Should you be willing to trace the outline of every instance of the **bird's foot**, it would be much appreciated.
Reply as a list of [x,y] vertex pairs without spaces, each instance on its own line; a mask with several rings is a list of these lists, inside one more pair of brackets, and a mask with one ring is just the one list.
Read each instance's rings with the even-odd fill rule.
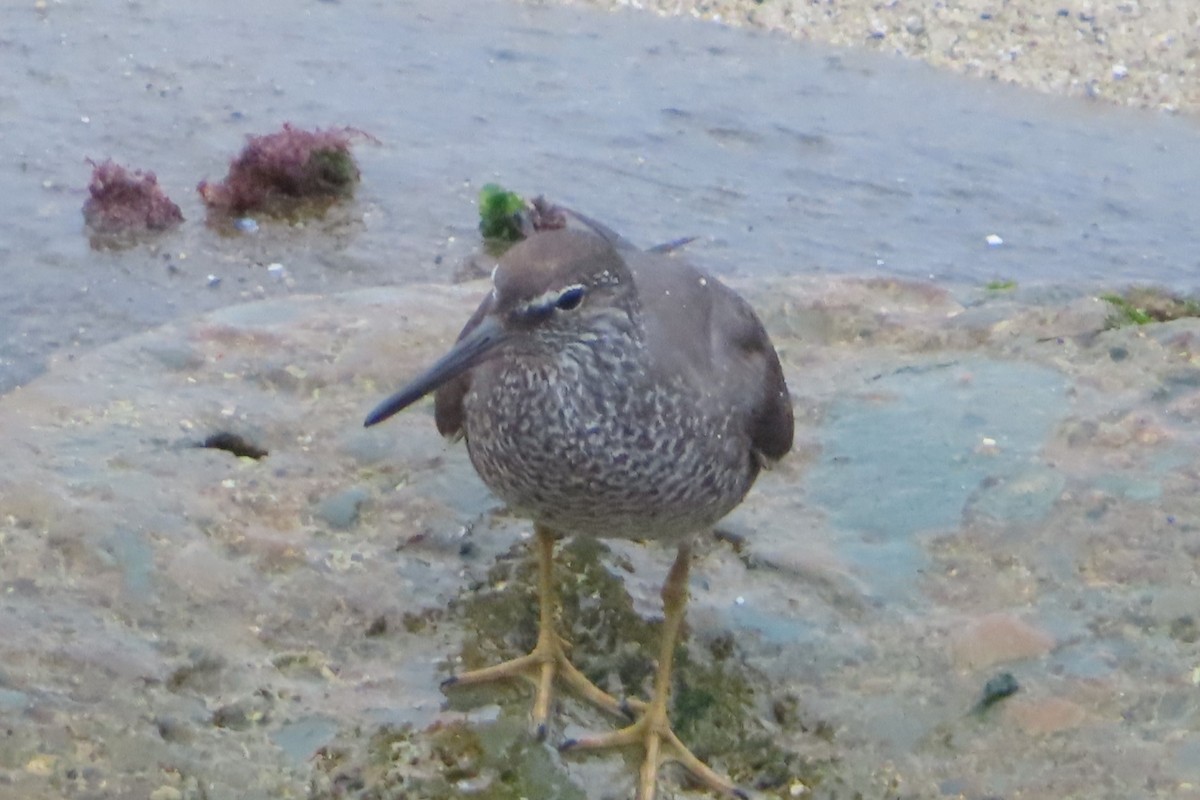
[[587,701],[613,715],[630,718],[644,707],[639,701],[620,701],[597,686],[573,665],[568,658],[563,640],[551,631],[542,631],[535,649],[527,655],[487,667],[462,673],[443,682],[442,688],[477,685],[521,676],[534,683],[536,690],[531,717],[534,732],[539,741],[545,739],[555,680]]
[[670,727],[665,711],[665,703],[638,704],[646,711],[636,722],[615,732],[566,741],[560,747],[561,752],[582,752],[641,746],[645,752],[638,780],[636,800],[654,800],[658,769],[662,763],[673,761],[681,765],[697,783],[722,796],[747,800],[749,795],[702,761],[687,748]]

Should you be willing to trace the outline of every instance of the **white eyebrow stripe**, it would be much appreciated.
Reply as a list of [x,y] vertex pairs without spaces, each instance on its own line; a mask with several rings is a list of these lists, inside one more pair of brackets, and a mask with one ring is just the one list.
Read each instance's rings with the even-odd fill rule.
[[572,284],[557,290],[549,290],[520,304],[520,309],[543,309],[555,305],[562,296],[571,291],[578,290],[584,290],[587,288],[582,284]]
[[549,290],[539,295],[521,303],[519,308],[523,310],[544,309],[554,305],[561,293],[551,290]]

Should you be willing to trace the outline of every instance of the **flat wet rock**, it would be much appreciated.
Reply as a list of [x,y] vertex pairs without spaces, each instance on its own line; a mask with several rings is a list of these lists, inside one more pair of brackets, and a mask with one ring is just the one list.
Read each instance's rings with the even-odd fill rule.
[[[0,565],[0,708],[6,721],[0,753],[0,796],[319,797],[391,787],[396,798],[422,774],[428,796],[465,797],[510,786],[562,786],[561,795],[600,798],[629,783],[621,759],[567,760],[523,738],[527,698],[520,687],[448,702],[437,685],[454,668],[516,649],[533,618],[521,569],[528,524],[508,516],[475,477],[463,449],[439,440],[426,405],[368,432],[360,429],[363,412],[452,340],[481,286],[377,289],[242,305],[149,332],[54,365],[46,376],[0,399]],[[1200,555],[1197,452],[1200,320],[1105,330],[1106,306],[1088,295],[1004,294],[875,280],[780,279],[739,284],[774,333],[796,401],[799,452],[770,473],[707,545],[693,575],[684,695],[700,710],[691,731],[718,766],[777,796],[1076,796],[1106,785],[1116,795],[1189,796],[1200,777],[1185,731],[1198,711],[1194,572]],[[617,541],[570,557],[596,581],[565,619],[584,661],[636,693],[670,552]],[[703,712],[769,736],[777,756],[757,761],[708,737]],[[1021,688],[980,715],[970,713],[997,671],[1010,671]],[[612,725],[568,700],[556,735]],[[615,661],[587,620],[618,618],[613,640],[632,643]],[[720,707],[691,691],[715,674],[739,701]],[[234,433],[262,456],[199,445],[218,432]],[[455,780],[412,771],[432,758],[464,765]],[[508,784],[497,762],[512,758],[524,783]],[[472,613],[477,596],[497,614]]]

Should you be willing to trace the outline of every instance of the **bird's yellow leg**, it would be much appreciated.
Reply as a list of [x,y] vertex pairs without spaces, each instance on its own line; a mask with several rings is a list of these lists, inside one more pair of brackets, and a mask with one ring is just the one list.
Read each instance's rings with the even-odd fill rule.
[[615,715],[625,715],[629,707],[602,690],[586,677],[569,661],[564,641],[554,630],[557,602],[553,579],[553,557],[556,535],[549,529],[537,525],[535,547],[538,574],[539,632],[535,648],[527,655],[495,665],[466,672],[448,679],[442,684],[443,688],[476,685],[514,677],[523,677],[532,681],[536,688],[531,718],[537,738],[545,738],[556,676],[562,684],[589,702]]
[[560,748],[565,751],[590,751],[639,745],[644,748],[644,756],[638,779],[637,800],[652,800],[655,796],[658,767],[664,762],[673,761],[684,767],[698,783],[719,794],[730,797],[746,798],[746,794],[725,777],[716,772],[697,757],[681,742],[670,726],[667,712],[673,656],[684,617],[688,595],[688,577],[691,555],[690,546],[684,545],[680,549],[662,590],[664,617],[660,653],[654,681],[654,693],[639,719],[632,724],[615,732],[566,742]]

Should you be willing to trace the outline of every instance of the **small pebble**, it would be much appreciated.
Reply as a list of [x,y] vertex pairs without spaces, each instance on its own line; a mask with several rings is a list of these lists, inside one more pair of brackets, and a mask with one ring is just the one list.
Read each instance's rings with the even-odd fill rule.
[[234,223],[236,228],[243,233],[257,233],[259,229],[257,221],[252,218],[246,217],[238,218]]
[[1128,76],[1128,68],[1123,64],[1117,64],[1112,67],[1112,77],[1116,80],[1121,80]]
[[1004,240],[998,234],[989,234],[984,238],[989,247],[998,247],[1004,244]]
[[221,282],[221,278],[213,274],[209,274],[206,279],[206,284],[208,288],[215,288],[219,286]]
[[1004,672],[996,675],[987,681],[983,689],[982,696],[977,706],[978,711],[985,710],[1001,700],[1011,696],[1019,690],[1019,684],[1011,672]]
[[268,265],[267,268],[268,273],[274,277],[279,278],[285,277],[286,273],[284,266],[281,263],[275,262]]

